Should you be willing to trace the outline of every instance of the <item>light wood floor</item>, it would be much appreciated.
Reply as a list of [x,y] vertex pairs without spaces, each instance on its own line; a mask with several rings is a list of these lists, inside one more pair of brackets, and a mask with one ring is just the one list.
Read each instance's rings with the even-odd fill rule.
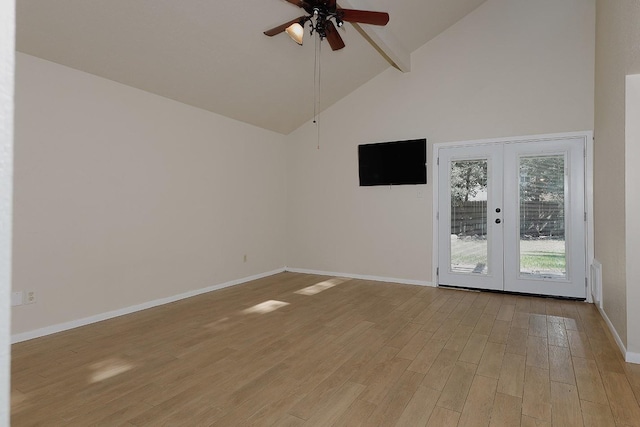
[[273,425],[282,426],[425,426],[640,426],[640,365],[625,364],[597,310],[591,304],[536,298],[450,290],[355,280],[332,280],[327,277],[286,273],[13,346],[12,375],[12,426],[168,425],[215,426]]

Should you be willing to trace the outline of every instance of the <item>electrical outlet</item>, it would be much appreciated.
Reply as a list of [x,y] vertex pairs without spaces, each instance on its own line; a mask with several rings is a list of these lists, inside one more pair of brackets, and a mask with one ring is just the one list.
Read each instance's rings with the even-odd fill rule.
[[36,295],[35,291],[26,291],[24,295],[23,303],[26,304],[32,304],[36,302]]

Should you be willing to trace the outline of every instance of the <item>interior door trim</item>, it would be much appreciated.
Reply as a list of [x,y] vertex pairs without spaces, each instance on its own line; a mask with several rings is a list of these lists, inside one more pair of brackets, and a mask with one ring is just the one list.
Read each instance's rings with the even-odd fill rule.
[[587,220],[585,233],[586,257],[586,268],[585,275],[587,279],[586,302],[593,302],[591,278],[588,272],[594,258],[594,248],[593,199],[593,131],[588,131],[574,132],[521,136],[440,143],[434,143],[432,147],[432,158],[435,163],[431,170],[432,180],[432,285],[438,287],[438,270],[439,262],[438,247],[439,237],[438,233],[439,217],[439,201],[438,182],[439,168],[438,161],[440,148],[477,145],[495,143],[534,142],[550,141],[560,139],[579,139],[585,143],[585,166],[584,170],[585,176],[585,207]]

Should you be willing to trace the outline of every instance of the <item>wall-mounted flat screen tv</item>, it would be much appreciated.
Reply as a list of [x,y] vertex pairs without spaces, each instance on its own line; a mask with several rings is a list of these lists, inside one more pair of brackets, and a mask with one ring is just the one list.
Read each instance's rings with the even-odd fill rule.
[[358,153],[360,186],[395,185],[418,184],[427,184],[426,155],[426,139],[409,140],[368,144],[362,144],[358,146]]

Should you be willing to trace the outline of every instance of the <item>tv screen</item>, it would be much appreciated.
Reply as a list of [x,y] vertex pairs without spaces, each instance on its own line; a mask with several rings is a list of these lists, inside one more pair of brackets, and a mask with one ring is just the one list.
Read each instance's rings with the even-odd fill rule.
[[358,146],[358,153],[360,186],[394,185],[417,184],[427,184],[426,159],[426,138],[382,143],[364,144]]

